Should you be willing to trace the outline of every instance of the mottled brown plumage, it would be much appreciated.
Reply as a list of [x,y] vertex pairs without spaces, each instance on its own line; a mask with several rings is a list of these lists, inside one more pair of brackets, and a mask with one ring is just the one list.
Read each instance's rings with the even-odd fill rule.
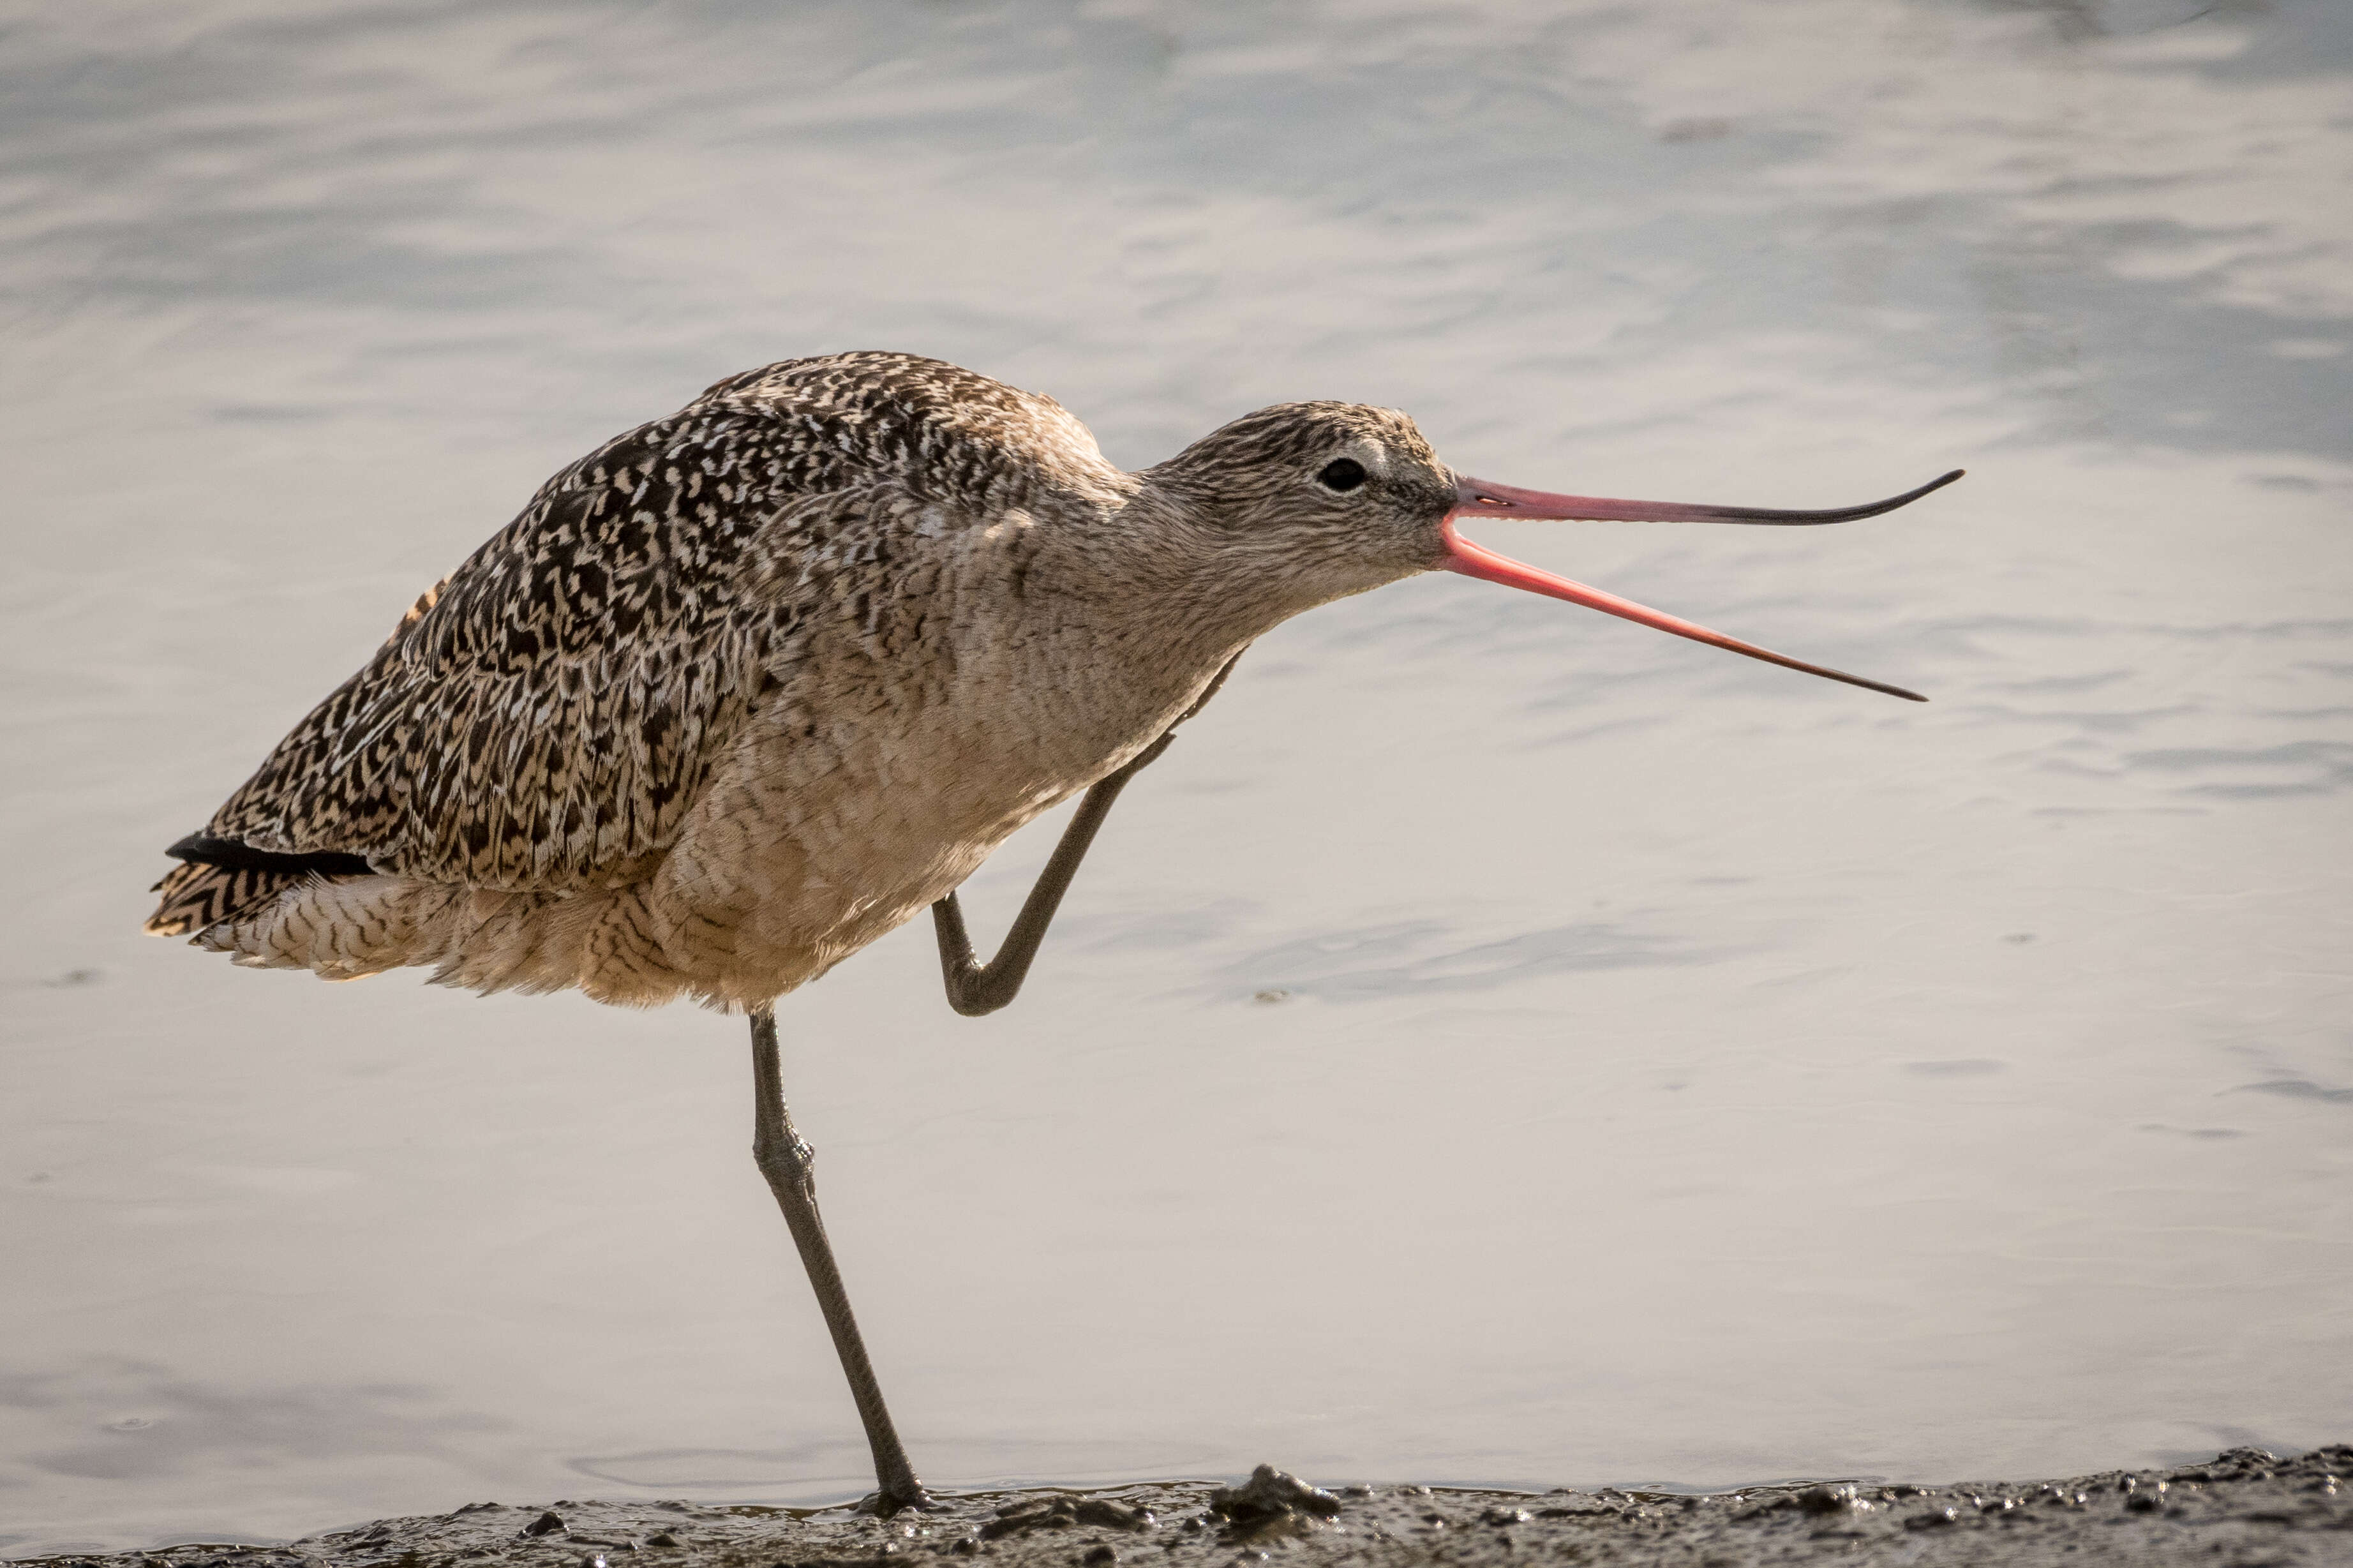
[[[947,893],[1021,823],[1118,767],[1160,734],[1240,647],[1293,613],[1434,565],[1452,479],[1403,415],[1336,403],[1287,405],[1240,419],[1159,468],[1124,474],[1060,405],[934,360],[864,352],[784,363],[721,381],[677,414],[622,435],[547,482],[522,514],[413,606],[375,657],[299,725],[204,828],[203,839],[278,857],[361,857],[371,875],[337,874],[295,859],[263,867],[185,864],[168,875],[149,928],[257,964],[350,978],[410,963],[477,991],[577,987],[606,1002],[649,1005],[685,994],[724,1006],[758,1005],[806,981]],[[1312,479],[1335,455],[1363,462],[1376,479],[1343,496]]]

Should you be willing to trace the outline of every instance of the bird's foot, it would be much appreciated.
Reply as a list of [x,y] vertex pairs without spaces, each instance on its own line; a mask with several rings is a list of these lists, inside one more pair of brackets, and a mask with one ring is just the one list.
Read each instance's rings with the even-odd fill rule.
[[888,1520],[903,1511],[936,1511],[945,1510],[952,1506],[950,1500],[934,1495],[917,1481],[907,1487],[881,1489],[860,1500],[853,1508],[852,1511]]

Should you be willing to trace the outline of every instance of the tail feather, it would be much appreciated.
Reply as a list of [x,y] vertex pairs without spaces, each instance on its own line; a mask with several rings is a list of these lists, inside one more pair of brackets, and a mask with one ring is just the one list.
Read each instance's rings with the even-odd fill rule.
[[212,926],[250,913],[289,888],[313,879],[315,872],[261,869],[186,862],[176,866],[152,889],[161,895],[159,906],[143,926],[145,933],[159,936],[192,936]]

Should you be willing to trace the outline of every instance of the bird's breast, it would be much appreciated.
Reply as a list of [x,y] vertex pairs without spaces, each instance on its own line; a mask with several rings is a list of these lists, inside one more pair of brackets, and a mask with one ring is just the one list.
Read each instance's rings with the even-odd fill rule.
[[963,882],[1000,843],[1031,819],[1124,764],[1173,723],[1233,650],[1160,638],[1093,599],[1051,593],[1011,546],[972,569],[969,562],[837,584],[838,614],[805,616],[777,658],[777,688],[738,738],[656,879],[654,900],[678,965],[709,978],[731,1001],[761,1002],[805,982],[913,917]]

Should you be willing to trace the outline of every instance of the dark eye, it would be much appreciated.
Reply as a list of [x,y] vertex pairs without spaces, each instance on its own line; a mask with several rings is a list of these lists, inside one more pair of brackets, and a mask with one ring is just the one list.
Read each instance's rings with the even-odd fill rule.
[[1319,483],[1335,491],[1347,491],[1361,486],[1366,479],[1366,470],[1354,459],[1339,458],[1325,466],[1315,478]]

